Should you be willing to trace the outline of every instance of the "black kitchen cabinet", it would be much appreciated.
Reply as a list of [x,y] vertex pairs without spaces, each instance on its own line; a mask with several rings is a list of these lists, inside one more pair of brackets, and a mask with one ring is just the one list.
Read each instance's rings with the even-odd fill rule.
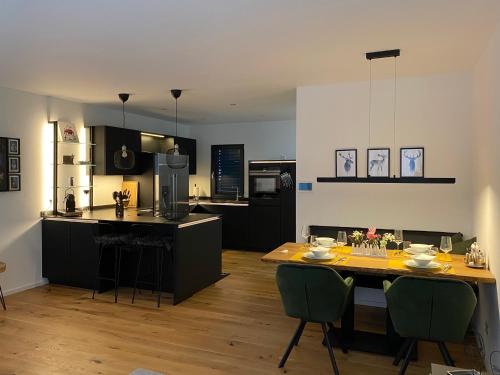
[[92,229],[92,223],[73,222],[54,220],[43,220],[42,225],[42,274],[52,283],[90,289],[94,288],[94,283],[96,272],[98,257],[98,250],[97,246],[93,240]]
[[[94,129],[94,143],[96,144],[94,148],[94,161],[95,165],[94,170],[94,175],[137,175],[142,173],[141,156],[141,133],[137,130],[106,126],[96,126]],[[114,153],[121,150],[124,144],[128,151],[134,152],[135,156],[135,166],[131,169],[124,170],[115,167],[114,160]]]
[[280,206],[275,206],[271,205],[265,206],[251,206],[249,208],[249,236],[250,240],[249,245],[249,250],[263,251],[268,252],[273,250],[282,244],[281,237],[281,213]]
[[245,250],[248,249],[248,206],[217,205],[201,204],[196,206],[193,212],[202,213],[218,214],[222,216],[222,245],[223,249]]
[[197,163],[196,140],[188,138],[165,135],[165,138],[154,137],[149,135],[141,135],[141,151],[149,153],[167,153],[168,151],[173,149],[175,144],[178,144],[180,153],[189,156],[189,174],[194,176],[197,172]]

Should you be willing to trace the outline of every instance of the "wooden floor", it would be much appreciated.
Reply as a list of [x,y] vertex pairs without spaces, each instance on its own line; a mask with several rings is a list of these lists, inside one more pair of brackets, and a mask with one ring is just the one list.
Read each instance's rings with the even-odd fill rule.
[[[274,279],[275,266],[259,262],[261,254],[229,251],[224,254],[224,270],[232,274],[174,308],[166,297],[160,309],[156,309],[151,292],[144,292],[134,306],[130,304],[130,290],[121,290],[119,303],[114,305],[112,293],[102,294],[92,301],[90,291],[50,285],[41,287],[7,297],[8,312],[0,311],[0,374],[73,374],[127,374],[138,367],[169,374],[209,375],[214,374],[332,374],[326,349],[321,344],[320,328],[313,325],[307,326],[299,346],[292,353],[284,370],[277,369],[277,364],[298,322],[283,315]],[[342,375],[379,375],[397,374],[397,368],[391,365],[392,358],[351,351],[347,355],[335,350]],[[429,374],[430,362],[442,363],[438,349],[432,344],[420,344],[420,361],[410,364],[407,375]],[[466,345],[451,345],[450,350],[459,366],[479,366],[479,355],[471,339]],[[383,330],[384,319],[383,310],[371,308],[358,309],[356,325],[365,329]]]

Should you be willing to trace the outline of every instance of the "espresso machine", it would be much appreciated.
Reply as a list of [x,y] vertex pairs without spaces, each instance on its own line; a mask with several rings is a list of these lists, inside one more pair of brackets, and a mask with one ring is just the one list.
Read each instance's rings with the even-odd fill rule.
[[174,149],[172,153],[164,154],[155,154],[154,199],[154,215],[161,216],[171,220],[177,220],[189,215],[190,211],[189,202],[189,157],[186,155],[181,155]]

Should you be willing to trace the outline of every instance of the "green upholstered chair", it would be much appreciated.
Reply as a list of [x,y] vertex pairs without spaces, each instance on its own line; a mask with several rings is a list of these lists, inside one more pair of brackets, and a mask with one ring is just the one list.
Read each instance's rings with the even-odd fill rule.
[[418,340],[422,340],[436,342],[447,365],[454,366],[453,361],[446,347],[445,342],[462,342],[476,306],[477,300],[474,292],[470,285],[460,280],[437,278],[422,278],[403,276],[396,279],[392,284],[388,281],[384,281],[384,289],[387,301],[387,306],[396,332],[402,337],[406,339],[394,362],[396,366],[405,355],[404,361],[400,369],[399,375],[404,375],[413,350]]
[[300,319],[300,323],[279,365],[280,369],[284,366],[294,345],[297,345],[307,322],[320,323],[323,331],[324,338],[335,374],[339,373],[332,347],[327,330],[327,325],[339,320],[342,316],[353,291],[353,280],[350,276],[344,279],[334,270],[325,266],[313,265],[281,264],[277,270],[276,278],[282,301],[286,314],[291,317]]

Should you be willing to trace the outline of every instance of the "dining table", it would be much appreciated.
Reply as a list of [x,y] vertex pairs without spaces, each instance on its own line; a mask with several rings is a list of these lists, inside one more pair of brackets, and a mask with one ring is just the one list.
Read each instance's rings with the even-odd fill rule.
[[[305,255],[310,250],[308,244],[287,242],[260,258],[263,262],[279,264],[283,263],[314,264],[329,267],[336,270],[343,276],[372,276],[380,279],[379,288],[383,288],[382,283],[384,279],[393,279],[399,276],[411,276],[435,278],[444,278],[461,280],[471,284],[477,293],[477,283],[493,284],[497,282],[491,271],[485,268],[472,268],[464,264],[464,255],[438,253],[435,260],[440,266],[430,269],[410,267],[404,263],[412,258],[408,250],[387,250],[383,256],[366,256],[353,254],[352,246],[331,247],[329,259],[309,259]],[[401,343],[401,339],[394,330],[389,314],[386,309],[386,330],[384,334],[356,330],[354,326],[354,300],[352,300],[342,319],[340,328],[331,328],[331,337],[334,343],[345,350],[348,348],[356,350],[380,354],[395,355]]]

